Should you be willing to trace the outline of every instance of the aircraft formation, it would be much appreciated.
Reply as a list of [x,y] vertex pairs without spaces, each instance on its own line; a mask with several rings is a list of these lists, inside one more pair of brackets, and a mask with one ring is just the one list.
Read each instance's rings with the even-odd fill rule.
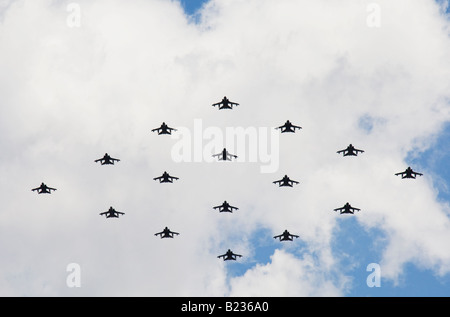
[[[301,130],[302,126],[294,125],[288,119],[284,124],[274,128],[283,133],[296,133],[296,130]],[[345,156],[355,156],[366,151],[356,148],[350,143],[345,149],[339,150],[335,153]],[[231,110],[235,106],[240,104],[230,101],[226,96],[219,102],[212,104],[213,108],[217,106],[219,110],[227,109]],[[409,165],[405,171],[393,174],[399,176],[403,179],[414,179],[418,176],[422,176],[424,174],[414,171]],[[231,205],[225,200],[222,204],[212,207],[220,213],[232,213],[240,208]],[[292,187],[300,182],[293,180],[286,174],[281,179],[271,182],[281,187]],[[229,153],[225,147],[220,153],[211,155],[219,161],[231,161],[239,156]],[[332,210],[344,214],[353,214],[360,211],[361,209],[354,207],[347,201],[343,206]],[[164,121],[160,127],[152,129],[151,132],[155,132],[159,135],[171,135],[173,131],[177,131],[177,129],[169,127]],[[111,157],[107,152],[100,158],[93,161],[102,165],[113,165],[121,160]],[[180,178],[171,175],[165,170],[162,175],[152,179],[163,183],[172,183]],[[50,194],[58,189],[48,186],[43,181],[40,186],[31,189],[39,194]],[[292,241],[300,236],[290,233],[287,229],[280,234],[272,237],[281,241]],[[126,213],[118,211],[111,206],[107,211],[98,214],[107,218],[118,218]],[[162,239],[167,238],[173,238],[181,233],[172,231],[166,226],[162,231],[154,234]],[[234,260],[243,256],[228,249],[225,253],[217,256],[217,258],[221,258],[225,261]]]

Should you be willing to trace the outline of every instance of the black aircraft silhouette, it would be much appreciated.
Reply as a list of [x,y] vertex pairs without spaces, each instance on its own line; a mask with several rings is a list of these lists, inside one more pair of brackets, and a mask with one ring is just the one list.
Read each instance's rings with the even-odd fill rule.
[[124,213],[122,212],[117,211],[112,207],[110,207],[108,211],[100,213],[101,217],[102,215],[106,215],[106,218],[119,218],[119,215],[124,215]]
[[356,211],[360,211],[360,209],[353,207],[347,202],[343,207],[334,209],[334,211],[339,211],[341,215],[342,214],[352,214]]
[[154,180],[159,180],[160,183],[173,183],[174,178],[176,180],[180,179],[178,177],[170,176],[165,170],[163,174],[164,175],[157,177],[155,177]]
[[286,175],[280,180],[272,182],[275,184],[279,183],[279,187],[284,187],[286,186],[293,187],[293,184],[297,184],[300,182],[292,180]]
[[222,101],[211,105],[214,106],[218,106],[218,108],[219,110],[224,109],[233,109],[233,106],[237,106],[240,104],[232,102],[225,96],[222,100]]
[[158,133],[158,135],[165,134],[169,134],[169,136],[172,132],[173,131],[177,131],[177,129],[171,128],[164,122],[163,122],[159,128],[152,129],[151,131],[153,132],[157,131]]
[[156,236],[160,235],[161,239],[164,238],[174,238],[174,235],[179,235],[179,233],[175,232],[172,231],[167,228],[169,227],[165,227],[163,231],[155,234],[155,236]]
[[37,191],[38,194],[51,194],[51,190],[56,191],[56,189],[54,188],[49,187],[45,184],[42,182],[40,186],[36,188],[32,189],[32,191]]
[[224,261],[231,260],[236,260],[236,257],[242,257],[242,255],[237,254],[233,253],[229,248],[228,250],[225,254],[221,255],[218,256],[218,258],[224,257]]
[[405,178],[410,178],[415,179],[417,175],[421,176],[423,175],[422,173],[414,172],[411,167],[409,167],[403,172],[397,173],[395,174],[396,176],[401,175],[403,180]]
[[219,212],[228,212],[232,213],[234,209],[235,210],[238,210],[239,208],[232,206],[226,201],[224,201],[222,205],[216,206],[212,208],[215,209],[219,209]]
[[290,234],[288,230],[285,230],[282,234],[272,237],[275,239],[279,238],[281,242],[282,241],[293,241],[293,238],[297,238],[300,236],[296,235]]
[[288,120],[287,120],[285,124],[276,128],[277,129],[281,129],[281,133],[292,132],[290,133],[295,133],[295,130],[298,129],[302,129],[302,127],[294,125]]
[[231,161],[233,157],[234,158],[237,158],[237,156],[229,153],[226,149],[227,148],[224,148],[221,153],[215,154],[211,156],[216,157],[218,157],[218,160],[221,161]]
[[360,153],[364,153],[364,151],[359,149],[356,149],[351,143],[347,148],[343,150],[337,151],[338,154],[343,153],[343,156],[357,156],[359,152]]
[[120,159],[116,159],[111,157],[108,153],[104,153],[106,154],[101,158],[94,161],[97,162],[101,162],[101,165],[114,165],[114,163],[120,161]]

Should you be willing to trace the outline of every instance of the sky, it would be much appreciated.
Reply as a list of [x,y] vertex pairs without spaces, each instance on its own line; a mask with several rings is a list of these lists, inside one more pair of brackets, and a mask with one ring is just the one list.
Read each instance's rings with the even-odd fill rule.
[[[58,1],[43,0],[0,0],[0,247],[0,296],[331,296],[350,297],[383,296],[448,296],[450,292],[450,151],[450,31],[448,2],[427,0],[330,1],[212,0],[207,1],[131,0]],[[229,111],[211,107],[225,96],[240,104]],[[239,157],[231,162],[218,161],[211,156],[225,148]],[[344,157],[336,153],[351,144],[365,152],[355,157]],[[405,180],[394,175],[410,166],[424,176]],[[303,128],[293,133],[281,133],[276,128],[288,120]],[[220,213],[212,208],[226,201],[240,208],[232,213]],[[165,171],[180,178],[169,185],[153,180]],[[272,182],[286,175],[300,183],[291,187],[280,187]],[[121,160],[112,166],[93,162],[106,153]],[[334,210],[347,202],[361,210],[352,214],[340,214]],[[151,131],[164,122],[177,130],[166,136]],[[154,235],[166,227],[180,234],[172,239],[162,239]],[[234,261],[224,261],[218,257],[229,249],[243,256]],[[98,215],[111,207],[126,214],[115,219]],[[57,190],[47,195],[32,191],[43,182]],[[290,242],[272,238],[286,230],[299,237]]]

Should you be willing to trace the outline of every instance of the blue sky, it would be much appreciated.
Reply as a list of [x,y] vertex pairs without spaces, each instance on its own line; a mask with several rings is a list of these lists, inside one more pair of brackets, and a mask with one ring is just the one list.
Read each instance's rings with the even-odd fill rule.
[[191,15],[195,14],[196,11],[201,8],[202,5],[208,1],[202,0],[180,0],[180,2],[182,5],[187,14]]
[[[412,264],[407,264],[398,285],[394,285],[391,281],[382,280],[381,287],[367,287],[366,279],[370,272],[366,271],[367,265],[372,262],[377,263],[381,258],[380,243],[382,246],[384,235],[382,231],[372,230],[368,232],[353,218],[344,216],[339,222],[339,226],[335,233],[333,249],[337,258],[341,254],[346,254],[341,260],[344,267],[349,267],[346,273],[353,278],[352,286],[347,295],[359,297],[374,296],[450,296],[450,274],[443,277],[435,276],[431,270],[423,270]],[[415,168],[439,178],[439,198],[445,202],[450,202],[450,150],[450,124],[447,124],[443,130],[437,137],[435,141],[426,151],[418,153],[411,153],[405,161]],[[252,244],[257,245],[258,254],[254,262],[263,263],[268,263],[275,249],[280,248],[280,243],[271,241],[271,236],[268,230],[261,229],[256,232],[251,241]],[[180,0],[187,14],[194,15],[207,0]],[[229,266],[229,276],[238,276],[243,274],[256,263],[241,264],[232,262]],[[297,252],[301,253],[302,247],[302,241],[294,241]],[[447,14],[450,13],[450,5],[447,9]]]

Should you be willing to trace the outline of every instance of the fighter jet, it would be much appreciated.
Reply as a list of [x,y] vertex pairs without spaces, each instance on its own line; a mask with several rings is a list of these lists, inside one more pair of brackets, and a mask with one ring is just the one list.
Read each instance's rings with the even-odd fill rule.
[[222,100],[222,101],[211,105],[214,106],[218,106],[218,108],[219,110],[224,109],[233,109],[233,106],[237,106],[240,104],[232,102],[225,96]]
[[212,155],[214,157],[218,157],[218,160],[221,161],[232,161],[232,158],[237,158],[237,156],[229,153],[226,149],[227,148],[224,148],[221,153],[216,154]]
[[172,231],[167,228],[169,227],[165,227],[163,231],[155,234],[155,236],[156,236],[160,235],[161,239],[164,238],[174,238],[174,235],[179,235],[179,233],[175,232]]
[[356,211],[360,211],[360,209],[353,207],[347,202],[343,207],[334,209],[334,211],[339,211],[341,215],[342,214],[353,214],[355,210]]
[[37,191],[38,194],[51,194],[51,190],[56,191],[56,189],[54,188],[49,187],[45,184],[42,182],[40,186],[36,188],[32,189],[32,191]]
[[279,187],[284,187],[286,186],[293,187],[293,184],[297,184],[300,182],[292,180],[286,175],[280,180],[272,182],[275,184],[279,183]]
[[174,178],[176,180],[180,179],[178,177],[170,176],[165,170],[163,174],[164,175],[157,177],[155,177],[154,180],[159,180],[160,183],[173,183]]
[[290,133],[295,133],[295,130],[298,129],[302,129],[302,127],[294,125],[288,120],[287,120],[285,124],[274,129],[281,129],[281,133],[292,132]]
[[351,143],[347,148],[343,150],[337,151],[338,154],[342,153],[344,157],[345,156],[357,156],[359,152],[360,153],[364,153],[364,151],[359,149],[356,149]]
[[163,122],[159,128],[152,129],[151,131],[153,132],[157,131],[158,133],[158,135],[164,134],[168,134],[171,135],[172,131],[177,131],[177,129],[171,128],[164,122]]
[[401,175],[403,180],[405,178],[410,178],[415,179],[417,175],[421,176],[423,175],[422,173],[414,172],[411,167],[408,167],[404,172],[400,172],[395,174],[396,176]]
[[120,161],[120,159],[112,158],[108,153],[104,153],[106,154],[101,158],[94,161],[96,162],[100,162],[102,166],[103,165],[114,165],[114,163]]
[[296,235],[290,234],[288,230],[285,230],[282,234],[272,237],[275,239],[279,238],[281,242],[282,241],[293,241],[293,238],[297,238],[300,236]]
[[101,217],[102,215],[106,215],[106,218],[119,218],[119,215],[124,215],[124,213],[122,212],[117,211],[112,207],[110,207],[108,211],[100,213]]
[[242,255],[237,254],[233,253],[229,248],[228,250],[225,254],[221,255],[218,256],[218,258],[224,257],[224,261],[231,260],[236,260],[237,257],[242,257]]
[[222,205],[216,206],[212,208],[215,209],[219,209],[219,212],[228,212],[232,213],[234,209],[235,210],[238,210],[239,208],[232,206],[226,201],[224,201]]

